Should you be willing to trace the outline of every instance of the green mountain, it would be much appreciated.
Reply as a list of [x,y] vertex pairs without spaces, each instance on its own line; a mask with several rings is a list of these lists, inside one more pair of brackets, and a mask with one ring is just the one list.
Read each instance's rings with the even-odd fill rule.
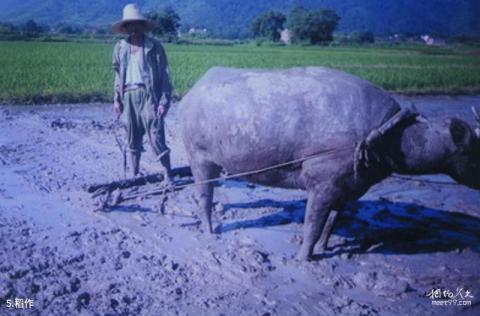
[[[146,11],[171,6],[179,13],[183,27],[206,27],[212,34],[230,37],[244,37],[250,35],[250,26],[255,17],[268,10],[276,10],[286,13],[294,6],[301,5],[307,8],[332,8],[341,16],[339,31],[349,32],[358,30],[371,31],[378,35],[397,33],[434,33],[446,35],[457,35],[480,36],[480,0],[307,0],[266,0],[260,1],[242,0],[140,0],[137,3]],[[105,26],[121,18],[123,5],[132,1],[124,0],[68,0],[23,0],[0,0],[0,21],[9,22],[22,22],[32,19],[38,22],[52,25],[62,21],[71,24]]]

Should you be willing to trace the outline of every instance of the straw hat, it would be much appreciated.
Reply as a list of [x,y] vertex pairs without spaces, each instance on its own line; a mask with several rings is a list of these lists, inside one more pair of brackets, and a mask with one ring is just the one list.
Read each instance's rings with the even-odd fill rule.
[[124,24],[131,22],[143,22],[145,27],[143,32],[148,32],[154,29],[155,23],[145,17],[141,14],[140,10],[136,4],[127,4],[123,10],[123,19],[117,22],[112,25],[112,31],[115,33],[128,34]]

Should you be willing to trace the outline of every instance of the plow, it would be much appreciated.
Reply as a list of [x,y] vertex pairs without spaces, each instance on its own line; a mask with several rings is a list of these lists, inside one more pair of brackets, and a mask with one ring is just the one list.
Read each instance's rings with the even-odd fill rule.
[[94,211],[108,211],[124,202],[141,198],[147,198],[153,196],[160,196],[162,214],[164,209],[163,206],[168,198],[167,194],[181,189],[193,183],[192,175],[189,167],[181,167],[172,170],[174,181],[165,181],[165,177],[162,173],[144,175],[126,179],[103,183],[89,185],[84,188],[89,193],[90,193],[95,205]]

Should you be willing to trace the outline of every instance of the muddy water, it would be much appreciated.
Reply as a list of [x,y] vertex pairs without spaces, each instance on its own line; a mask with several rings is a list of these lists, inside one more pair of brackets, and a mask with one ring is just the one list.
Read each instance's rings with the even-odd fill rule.
[[[205,235],[197,226],[196,207],[191,188],[170,196],[165,205],[165,216],[160,213],[159,200],[155,198],[134,200],[108,212],[93,212],[94,204],[82,187],[87,184],[116,180],[122,177],[121,158],[110,126],[115,117],[109,104],[84,105],[0,106],[0,315],[14,315],[19,311],[6,308],[6,299],[33,298],[35,307],[27,313],[34,315],[302,315],[435,315],[480,314],[480,271],[476,263],[480,261],[480,193],[464,187],[391,178],[375,186],[358,202],[345,209],[340,217],[327,252],[312,262],[295,262],[293,258],[302,240],[302,224],[306,199],[303,191],[269,188],[238,181],[227,181],[216,187],[214,221],[218,236]],[[455,96],[409,97],[395,96],[403,106],[413,103],[428,117],[460,117],[473,123],[470,106],[480,106],[480,96]],[[470,291],[473,309],[462,306],[433,306],[427,292],[439,288],[454,291],[461,289]],[[167,138],[173,153],[173,165],[186,165],[184,150],[176,131],[180,119],[174,106],[167,118]],[[146,172],[155,170],[156,163],[148,151],[141,164]],[[447,182],[453,181],[446,176],[437,175],[416,178]]]
[[408,106],[413,104],[423,113],[439,117],[457,117],[466,119],[473,124],[474,120],[472,114],[471,107],[474,106],[478,107],[480,113],[480,96],[477,95],[471,96],[408,96],[395,95],[396,100],[400,102],[402,106]]

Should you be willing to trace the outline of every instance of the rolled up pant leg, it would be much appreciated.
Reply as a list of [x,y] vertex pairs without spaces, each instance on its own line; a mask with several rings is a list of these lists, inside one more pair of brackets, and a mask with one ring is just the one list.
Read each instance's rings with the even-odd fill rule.
[[143,135],[145,134],[145,130],[141,115],[143,106],[142,105],[145,99],[140,89],[125,92],[123,99],[124,112],[123,113],[123,118],[127,136],[127,149],[130,153],[130,159],[132,167],[132,171],[134,176],[139,173],[141,152],[144,151],[143,146]]

